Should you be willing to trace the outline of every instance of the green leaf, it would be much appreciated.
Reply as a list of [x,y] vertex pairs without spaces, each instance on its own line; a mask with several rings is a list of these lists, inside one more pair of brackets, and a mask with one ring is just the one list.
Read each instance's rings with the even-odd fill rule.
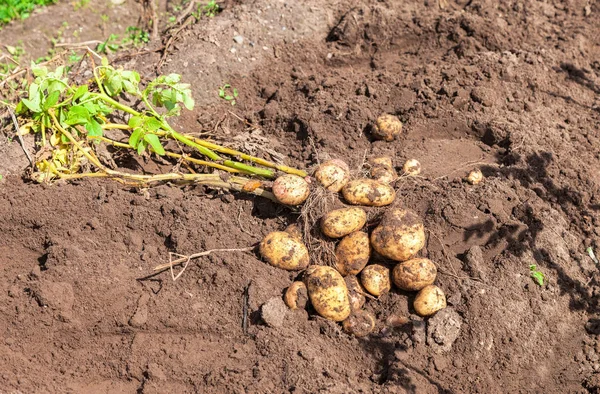
[[105,57],[103,57],[101,61],[102,66],[107,67],[109,64],[108,59]]
[[82,85],[78,87],[73,96],[73,98],[72,100],[74,101],[78,99],[88,92],[88,86],[86,85]]
[[85,125],[85,127],[88,132],[88,136],[93,137],[100,137],[103,135],[103,131],[101,126],[95,119],[91,118],[89,122]]
[[46,111],[57,103],[60,96],[60,92],[56,91],[54,91],[48,95],[45,101],[43,106],[43,110]]
[[72,106],[69,110],[65,123],[69,125],[85,124],[90,121],[90,114],[88,110],[83,106]]
[[155,134],[151,134],[149,133],[144,135],[144,139],[147,143],[151,145],[152,148],[155,153],[161,156],[165,154],[165,151],[160,142],[160,139]]
[[132,116],[129,120],[127,125],[133,129],[134,129],[142,124],[142,117],[140,116]]
[[137,151],[139,155],[142,155],[144,152],[148,144],[146,141],[142,140],[141,140],[139,144],[137,146]]
[[145,123],[145,128],[149,131],[155,131],[161,128],[162,124],[162,122],[155,118],[148,118]]
[[48,68],[45,66],[41,66],[34,64],[32,64],[31,69],[33,74],[37,77],[44,78],[48,73]]
[[140,128],[136,128],[132,133],[130,136],[129,141],[129,146],[130,144],[133,148],[137,147],[140,140],[144,133],[144,130]]
[[537,269],[536,265],[530,265],[529,267],[530,271],[530,275],[533,280],[540,286],[544,285],[545,276],[541,271],[537,270]]
[[33,112],[42,112],[42,109],[41,111],[39,100],[37,102],[35,101],[30,100],[26,98],[23,98],[22,101],[23,104]]
[[183,98],[183,103],[186,108],[187,109],[191,111],[192,109],[193,111],[194,105],[195,103],[193,98],[192,97],[188,95],[184,95]]

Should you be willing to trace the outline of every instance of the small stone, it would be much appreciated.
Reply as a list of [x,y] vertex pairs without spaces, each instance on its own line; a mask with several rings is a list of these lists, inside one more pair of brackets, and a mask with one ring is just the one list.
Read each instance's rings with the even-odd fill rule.
[[285,304],[281,297],[273,297],[261,306],[261,316],[263,320],[268,326],[273,327],[281,327],[283,323],[287,309]]
[[244,40],[244,37],[240,35],[237,35],[233,37],[233,40],[238,44],[243,44]]

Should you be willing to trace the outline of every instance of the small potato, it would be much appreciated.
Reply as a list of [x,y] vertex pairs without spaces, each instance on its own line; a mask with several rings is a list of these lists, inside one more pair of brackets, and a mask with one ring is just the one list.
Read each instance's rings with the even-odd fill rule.
[[403,172],[407,175],[412,176],[416,176],[420,174],[421,172],[421,165],[419,161],[415,159],[408,159],[403,166]]
[[352,275],[356,275],[365,267],[369,260],[371,253],[371,247],[368,234],[360,231],[356,231],[346,236],[340,241],[335,250],[336,262],[336,269],[340,272],[342,276]]
[[324,163],[319,166],[315,172],[314,175],[317,181],[328,190],[332,192],[338,192],[347,184],[350,179],[350,173],[348,165],[344,162],[336,159]]
[[297,224],[289,224],[284,231],[292,236],[297,239],[301,240],[303,239],[303,235],[299,225]]
[[394,201],[396,194],[394,189],[385,183],[369,179],[359,179],[351,181],[342,188],[342,193],[346,201],[354,205],[360,205],[380,207],[391,204]]
[[364,268],[361,273],[361,282],[364,288],[371,294],[375,296],[379,296],[388,292],[391,288],[390,271],[387,267],[377,264],[373,264]]
[[284,295],[284,301],[287,306],[292,310],[299,309],[304,309],[308,301],[308,294],[306,285],[300,281],[295,281],[289,286]]
[[324,235],[331,238],[340,238],[359,230],[363,227],[366,222],[367,217],[366,213],[363,209],[356,207],[349,208],[344,208],[333,210],[326,214],[321,220],[321,229]]
[[388,184],[396,180],[397,176],[396,172],[393,167],[392,159],[388,157],[378,157],[370,159],[370,176],[375,180],[384,183]]
[[364,310],[357,310],[352,313],[347,319],[342,322],[342,326],[344,331],[349,334],[357,337],[361,337],[365,336],[369,334],[374,330],[375,326],[375,319],[373,315],[369,312]]
[[351,308],[354,311],[361,309],[364,305],[366,300],[365,291],[357,277],[354,275],[349,275],[344,278],[348,290],[348,294]]
[[297,175],[287,174],[279,177],[273,182],[272,191],[278,201],[283,204],[292,206],[301,204],[307,199],[310,193],[310,189],[308,184],[305,179]]
[[467,180],[470,184],[475,185],[479,184],[483,179],[483,173],[478,169],[470,172],[467,177]]
[[317,313],[323,317],[335,321],[343,321],[350,315],[351,311],[347,288],[344,280],[337,270],[331,267],[323,266],[312,266],[307,270],[309,273],[305,280],[310,301]]
[[434,283],[437,273],[437,268],[433,262],[426,258],[415,258],[398,264],[393,268],[392,275],[393,282],[399,289],[410,291],[418,291],[425,287]]
[[268,234],[262,241],[259,247],[259,251],[264,260],[276,267],[291,271],[305,269],[309,264],[309,257],[308,250],[304,244],[300,240],[285,232],[277,231]]
[[422,316],[429,316],[446,307],[446,297],[443,291],[438,287],[434,285],[429,285],[420,290],[414,301],[414,308],[417,313]]
[[393,115],[387,114],[381,114],[377,119],[376,124],[372,130],[372,134],[375,139],[387,141],[389,142],[394,140],[402,131],[402,123],[399,118]]
[[375,251],[387,258],[398,261],[404,261],[409,259],[425,246],[425,238],[424,227],[422,221],[413,211],[397,208],[389,211],[384,215],[379,226],[376,227],[371,234],[371,243]]

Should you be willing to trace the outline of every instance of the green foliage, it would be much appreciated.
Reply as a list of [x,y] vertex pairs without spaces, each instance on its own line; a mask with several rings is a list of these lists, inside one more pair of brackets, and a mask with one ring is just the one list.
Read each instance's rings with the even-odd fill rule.
[[149,42],[150,38],[148,33],[137,27],[129,26],[126,30],[125,36],[122,38],[116,34],[112,34],[103,42],[96,47],[96,51],[102,54],[106,54],[131,47],[138,47]]
[[544,285],[545,276],[541,271],[537,270],[537,266],[533,264],[529,266],[531,279],[532,278],[540,287]]
[[57,0],[0,0],[0,28],[14,19],[24,19],[30,16],[31,12],[37,7],[53,4],[57,2]]
[[199,20],[203,15],[207,17],[211,18],[215,16],[220,12],[220,8],[218,4],[217,4],[215,0],[211,0],[205,5],[198,5],[196,12],[192,12],[192,14],[196,20]]
[[226,84],[221,87],[219,87],[218,93],[219,97],[231,103],[231,105],[235,105],[236,103],[236,99],[238,96],[238,92],[236,88],[232,88],[230,84]]

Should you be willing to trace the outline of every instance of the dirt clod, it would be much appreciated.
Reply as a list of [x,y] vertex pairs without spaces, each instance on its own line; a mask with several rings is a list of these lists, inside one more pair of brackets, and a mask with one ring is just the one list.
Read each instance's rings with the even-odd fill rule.
[[261,317],[266,324],[271,327],[278,328],[282,326],[288,309],[283,301],[280,297],[273,297],[261,306]]

